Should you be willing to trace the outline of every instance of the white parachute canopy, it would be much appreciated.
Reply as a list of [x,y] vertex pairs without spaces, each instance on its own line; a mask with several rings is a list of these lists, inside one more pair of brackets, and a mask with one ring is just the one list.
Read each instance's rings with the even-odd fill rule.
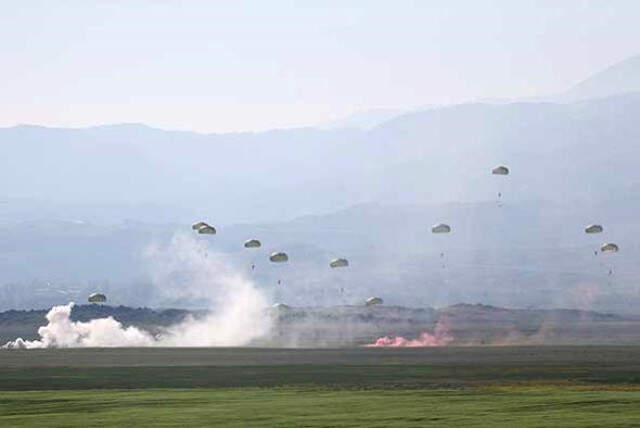
[[349,263],[347,259],[343,258],[337,258],[330,261],[329,266],[332,268],[339,268],[348,267]]
[[452,228],[448,225],[443,223],[439,223],[434,225],[433,225],[431,229],[432,233],[438,234],[441,233],[450,233]]
[[261,247],[261,243],[259,240],[255,239],[250,239],[244,242],[244,247],[252,249]]
[[604,227],[598,224],[589,224],[585,229],[585,233],[590,234],[602,233],[604,229],[602,228]]
[[205,222],[200,221],[192,225],[192,229],[197,231],[198,230],[203,227],[208,226],[210,226]]
[[270,256],[269,258],[271,262],[276,263],[284,263],[288,261],[288,255],[284,252],[273,252]]
[[619,251],[619,248],[617,244],[613,243],[605,243],[600,248],[602,253],[615,253]]
[[89,295],[88,300],[89,303],[104,303],[107,301],[107,297],[104,294],[100,293],[93,293]]
[[196,231],[200,234],[207,234],[214,235],[218,232],[216,230],[213,226],[207,225],[201,227]]
[[508,167],[503,165],[501,165],[494,167],[492,170],[492,174],[495,175],[509,175],[510,171]]
[[371,297],[367,299],[365,303],[366,306],[371,306],[383,304],[383,299],[379,297]]
[[277,311],[288,311],[292,308],[291,307],[283,303],[277,303],[273,304],[272,308]]

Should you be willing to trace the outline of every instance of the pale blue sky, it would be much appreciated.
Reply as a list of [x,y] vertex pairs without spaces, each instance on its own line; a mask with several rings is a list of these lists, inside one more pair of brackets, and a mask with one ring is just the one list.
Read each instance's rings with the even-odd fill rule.
[[159,1],[0,1],[0,126],[29,123],[57,126],[78,126],[123,122],[141,122],[164,128],[212,131],[258,130],[320,123],[372,108],[411,108],[431,104],[461,102],[481,98],[544,95],[562,91],[595,71],[640,52],[640,1],[537,1],[255,1],[251,2]]

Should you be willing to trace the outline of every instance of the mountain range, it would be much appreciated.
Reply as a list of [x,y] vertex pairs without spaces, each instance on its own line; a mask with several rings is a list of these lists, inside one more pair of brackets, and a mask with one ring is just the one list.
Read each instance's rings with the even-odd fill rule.
[[[306,299],[331,304],[385,294],[394,304],[443,305],[464,301],[520,306],[568,307],[633,312],[640,299],[637,289],[638,224],[636,217],[640,203],[640,175],[638,171],[640,129],[636,122],[640,114],[640,57],[634,57],[597,74],[552,99],[502,103],[474,103],[440,107],[388,116],[377,125],[279,130],[261,133],[209,134],[160,130],[133,123],[70,130],[27,125],[0,129],[0,271],[0,308],[42,306],[80,297],[93,288],[114,290],[118,303],[166,305],[186,303],[158,299],[142,255],[149,244],[167,242],[177,233],[190,233],[190,223],[205,219],[220,228],[211,248],[227,254],[237,266],[247,266],[240,242],[254,236],[266,242],[264,251],[285,248],[291,255],[288,282],[298,285],[280,296],[298,305]],[[334,256],[346,256],[353,262],[347,278],[337,277],[325,265]],[[619,243],[621,252],[609,258],[593,255],[604,239]],[[269,288],[277,275],[265,264],[255,273],[257,282]],[[428,227],[437,222],[451,223],[454,232],[447,237],[431,235]],[[605,224],[605,233],[597,238],[584,236],[584,225],[595,222]],[[512,171],[508,177],[492,176],[491,167],[506,163]],[[344,295],[334,293],[337,283],[343,283]]]

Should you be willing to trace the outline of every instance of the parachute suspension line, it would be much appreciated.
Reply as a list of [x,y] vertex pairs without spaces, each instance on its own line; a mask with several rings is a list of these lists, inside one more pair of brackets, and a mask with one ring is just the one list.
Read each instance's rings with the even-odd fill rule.
[[[256,250],[260,249],[262,245],[260,241],[257,239],[250,239],[246,241],[243,243],[244,248],[252,250]],[[256,258],[254,255],[251,259],[250,268],[250,274],[253,274],[254,271],[256,266]]]
[[[271,263],[278,264],[287,264],[289,259],[287,253],[283,252],[274,252],[270,255],[269,259]],[[281,286],[283,281],[282,280],[280,276],[281,275],[278,275],[277,286]],[[277,287],[278,290],[282,287]]]
[[[605,243],[601,246],[600,250],[603,254],[607,254],[612,256],[620,250],[617,244],[609,242],[610,243]],[[613,262],[609,261],[607,264],[608,274],[607,276],[608,278],[607,282],[610,287],[612,284],[612,276],[614,275]]]
[[335,283],[336,289],[339,293],[338,297],[343,304],[345,303],[344,296],[343,275],[346,275],[346,271],[341,274],[337,271],[340,270],[346,270],[350,266],[349,261],[345,258],[334,258],[329,263],[329,268],[335,272],[330,275],[330,279],[332,282],[332,290]]
[[[434,234],[449,234],[451,231],[451,227],[447,224],[443,223],[439,223],[431,226],[431,232]],[[444,251],[445,243],[442,239],[440,256],[442,269],[446,269],[446,265],[445,250]]]
[[[501,176],[507,176],[510,174],[510,170],[507,166],[503,165],[498,165],[491,170],[492,175]],[[498,189],[496,203],[498,207],[502,207],[503,205],[502,194],[502,183],[498,184]]]

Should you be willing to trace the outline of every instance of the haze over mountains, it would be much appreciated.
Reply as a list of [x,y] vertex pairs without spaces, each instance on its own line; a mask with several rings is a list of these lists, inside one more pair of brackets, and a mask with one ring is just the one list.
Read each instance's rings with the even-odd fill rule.
[[636,55],[625,60],[613,65],[606,69],[577,84],[563,95],[567,100],[577,100],[602,97],[640,91],[640,76],[637,71],[640,70],[640,55]]
[[[465,301],[514,306],[575,307],[633,313],[640,300],[637,286],[640,225],[636,218],[640,202],[639,148],[640,132],[640,55],[597,74],[549,102],[480,103],[449,106],[402,114],[373,127],[277,130],[263,133],[204,134],[158,130],[141,125],[113,125],[82,129],[58,129],[28,126],[0,129],[0,201],[0,285],[0,309],[49,305],[80,297],[97,287],[113,290],[118,304],[190,305],[194,302],[165,300],[156,294],[143,253],[150,244],[170,241],[175,232],[188,233],[191,222],[205,218],[220,227],[212,241],[210,250],[223,252],[242,270],[250,263],[240,244],[249,237],[261,237],[267,249],[286,248],[292,258],[284,288],[277,297],[295,305],[353,303],[372,295],[386,295],[393,304],[436,306]],[[335,256],[348,256],[353,265],[342,277],[326,269],[326,261]],[[278,275],[261,258],[255,274],[257,282],[270,288]],[[622,252],[606,260],[593,254],[603,239],[618,242]],[[605,234],[595,240],[585,236],[582,228],[593,221],[605,224]],[[446,237],[430,235],[429,225],[442,221],[451,224],[455,232]],[[490,168],[503,162],[513,170],[509,178],[491,176]],[[495,204],[497,192],[502,193],[503,207]],[[445,251],[445,269],[439,255]]]
[[[374,309],[361,306],[346,306],[294,308],[284,312],[275,309],[267,310],[277,326],[270,334],[251,343],[255,346],[328,347],[361,345],[373,343],[379,337],[391,334],[406,337],[416,337],[425,331],[435,331],[438,325],[445,327],[447,336],[453,345],[476,345],[491,344],[495,345],[614,344],[636,344],[640,336],[638,318],[626,318],[611,314],[574,310],[543,310],[525,309],[515,310],[482,305],[457,304],[436,310],[430,307],[416,308],[406,308],[393,306],[379,306]],[[73,309],[69,320],[84,322],[113,316],[126,327],[134,326],[157,336],[166,333],[166,329],[183,321],[188,317],[202,318],[206,316],[205,312],[181,310],[156,310],[121,306],[77,305]],[[45,320],[46,310],[19,311],[12,310],[0,313],[0,346],[17,337],[27,340],[39,339],[38,330]]]

